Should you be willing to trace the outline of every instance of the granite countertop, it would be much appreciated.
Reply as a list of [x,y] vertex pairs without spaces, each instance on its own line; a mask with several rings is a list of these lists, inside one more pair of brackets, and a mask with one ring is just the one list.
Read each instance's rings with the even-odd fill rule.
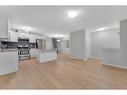
[[18,49],[3,49],[5,50],[0,49],[0,52],[11,52],[18,51]]

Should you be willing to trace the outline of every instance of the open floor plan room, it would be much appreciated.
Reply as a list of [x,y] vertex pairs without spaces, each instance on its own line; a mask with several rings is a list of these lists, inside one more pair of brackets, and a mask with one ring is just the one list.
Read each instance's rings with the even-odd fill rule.
[[65,6],[27,6],[0,6],[0,89],[127,89],[127,11],[127,6]]

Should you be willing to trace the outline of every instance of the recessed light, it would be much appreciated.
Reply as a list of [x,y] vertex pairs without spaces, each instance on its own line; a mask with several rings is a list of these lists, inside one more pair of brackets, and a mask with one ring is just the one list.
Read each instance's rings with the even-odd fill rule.
[[106,29],[108,29],[104,27],[102,28],[96,29],[96,31],[102,31]]
[[67,12],[68,17],[73,18],[75,18],[78,14],[79,13],[75,10],[72,10]]

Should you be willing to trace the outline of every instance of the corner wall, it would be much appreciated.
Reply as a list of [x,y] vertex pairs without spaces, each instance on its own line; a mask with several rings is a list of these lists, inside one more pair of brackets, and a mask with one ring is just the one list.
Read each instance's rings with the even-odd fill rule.
[[86,57],[86,51],[85,53],[86,50],[85,43],[86,45],[85,41],[86,43],[85,38],[86,37],[85,34],[86,33],[85,30],[78,30],[80,31],[71,32],[70,35],[70,53],[73,58],[80,59],[85,59]]
[[100,58],[104,56],[103,53],[103,49],[112,48],[120,48],[120,39],[119,35],[121,35],[117,32],[120,30],[116,29],[112,29],[104,31],[103,31],[91,33],[91,53],[92,57],[99,57]]

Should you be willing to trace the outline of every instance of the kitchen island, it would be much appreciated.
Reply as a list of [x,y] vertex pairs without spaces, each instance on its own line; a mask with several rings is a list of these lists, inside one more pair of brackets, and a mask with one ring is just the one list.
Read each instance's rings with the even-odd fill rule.
[[49,50],[38,50],[37,55],[37,57],[36,58],[39,63],[44,63],[50,61],[56,60],[57,59],[57,55],[56,51],[52,49],[47,49]]
[[4,75],[10,73],[18,71],[18,50],[0,50],[0,75]]

